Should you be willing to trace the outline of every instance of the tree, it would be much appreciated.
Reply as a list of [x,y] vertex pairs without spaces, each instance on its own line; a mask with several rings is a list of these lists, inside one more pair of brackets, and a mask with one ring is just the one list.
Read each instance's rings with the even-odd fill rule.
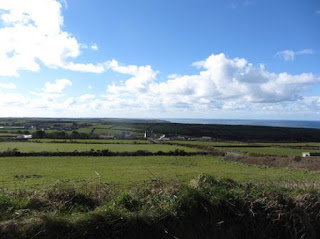
[[35,138],[40,139],[44,138],[46,134],[45,133],[44,131],[39,130],[37,131],[33,133],[32,132],[32,137]]

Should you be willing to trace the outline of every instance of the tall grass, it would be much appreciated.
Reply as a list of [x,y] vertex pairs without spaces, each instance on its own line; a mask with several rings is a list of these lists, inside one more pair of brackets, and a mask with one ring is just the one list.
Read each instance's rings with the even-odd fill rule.
[[0,210],[2,217],[0,221],[0,238],[105,238],[320,238],[320,192],[316,189],[307,189],[301,188],[291,189],[277,185],[269,184],[238,183],[230,179],[220,180],[208,175],[200,175],[187,185],[176,182],[164,182],[160,179],[154,180],[126,191],[120,190],[110,185],[100,184],[97,177],[95,182],[76,187],[64,184],[57,184],[40,193],[36,192],[0,192]]

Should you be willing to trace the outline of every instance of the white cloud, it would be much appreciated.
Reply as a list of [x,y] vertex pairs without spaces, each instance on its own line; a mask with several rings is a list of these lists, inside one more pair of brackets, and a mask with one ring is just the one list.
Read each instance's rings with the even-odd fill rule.
[[312,55],[314,53],[313,50],[314,49],[305,49],[298,51],[286,50],[277,52],[276,55],[277,56],[284,59],[286,61],[292,61],[294,60],[296,56],[301,55]]
[[310,73],[306,73],[294,75],[286,73],[275,73],[267,71],[262,65],[256,66],[242,58],[229,58],[222,54],[214,54],[197,63],[199,70],[197,74],[183,75],[173,74],[165,80],[159,81],[157,77],[158,72],[150,66],[123,65],[114,60],[105,64],[107,68],[117,73],[123,74],[124,79],[120,83],[109,85],[104,97],[92,94],[86,94],[73,97],[69,97],[63,94],[63,90],[72,84],[69,80],[61,79],[54,82],[47,82],[44,88],[37,92],[32,92],[29,97],[16,94],[1,93],[0,103],[1,107],[0,116],[33,116],[62,117],[199,117],[232,118],[236,117],[243,118],[253,117],[280,118],[307,118],[314,119],[315,115],[320,115],[320,96],[303,96],[310,87],[320,83],[320,78]]
[[66,79],[59,79],[55,81],[55,83],[46,82],[44,90],[44,92],[49,93],[61,93],[66,87],[71,86],[72,86],[72,82],[70,80]]
[[7,89],[16,89],[16,85],[12,83],[0,83],[0,88]]
[[98,51],[98,47],[96,43],[95,43],[91,45],[91,49],[96,51],[97,49]]
[[286,61],[293,61],[295,59],[295,55],[296,55],[294,51],[290,50],[283,50],[285,51],[280,51],[276,53],[276,57],[277,56],[284,59]]
[[61,1],[64,5],[67,9],[68,7],[68,5],[66,0],[61,0]]
[[132,93],[130,92],[140,93],[147,92],[150,85],[155,80],[158,73],[157,71],[152,70],[151,66],[150,65],[142,66],[128,65],[130,66],[120,66],[118,62],[115,60],[111,60],[113,61],[108,62],[108,68],[116,72],[132,76],[130,79],[126,80],[124,85],[120,86],[116,85],[113,84],[108,86],[108,91],[114,93],[118,92],[121,93]]
[[[150,67],[134,66],[120,66],[116,61],[110,62],[110,68],[115,71],[133,76],[121,84],[115,84],[108,86],[106,98],[110,101],[115,102],[123,107],[139,108],[145,110],[156,109],[164,111],[168,110],[172,111],[186,109],[193,111],[198,110],[207,112],[212,110],[250,108],[255,105],[296,101],[302,98],[301,94],[310,86],[320,82],[320,78],[310,73],[295,75],[291,75],[287,73],[282,73],[278,74],[266,71],[264,66],[255,66],[242,58],[229,59],[223,54],[213,54],[206,59],[194,64],[202,70],[197,75],[185,75],[181,76],[177,75],[171,75],[167,81],[161,82],[157,82],[156,77],[157,72]],[[141,78],[137,73],[141,73]]]
[[310,55],[314,54],[314,53],[313,49],[304,49],[300,51],[298,51],[297,50],[296,55]]
[[1,111],[6,111],[6,109],[13,107],[17,107],[22,106],[29,103],[29,99],[22,95],[17,93],[3,93],[2,91],[0,99]]
[[105,70],[105,65],[103,64],[99,64],[95,65],[90,63],[87,64],[77,63],[70,62],[63,66],[64,70],[65,69],[82,72],[100,73],[103,73]]
[[96,66],[92,64],[75,64],[68,61],[73,58],[77,58],[80,54],[81,45],[74,36],[67,32],[62,30],[63,22],[63,18],[61,12],[61,3],[56,0],[14,0],[6,1],[2,0],[0,3],[0,24],[2,20],[4,27],[0,28],[0,76],[19,76],[19,70],[40,71],[40,62],[46,66],[52,68],[63,68],[76,71],[82,71],[98,73],[102,72],[101,66]]
[[53,93],[43,92],[39,92],[31,91],[30,94],[41,98],[44,99],[50,100],[51,101],[57,98],[65,97],[64,96],[64,94],[58,93]]
[[181,75],[177,74],[171,74],[166,77],[169,79],[173,79],[181,77]]
[[91,99],[95,98],[95,95],[91,94],[86,94],[82,95],[78,97],[79,101],[83,102],[88,100]]

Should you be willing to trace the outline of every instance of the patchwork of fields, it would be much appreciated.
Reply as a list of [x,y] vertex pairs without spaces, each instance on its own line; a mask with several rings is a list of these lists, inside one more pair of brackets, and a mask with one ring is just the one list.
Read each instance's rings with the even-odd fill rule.
[[[198,235],[199,228],[207,224],[211,226],[205,231],[210,232],[212,228],[219,227],[229,220],[230,225],[225,225],[225,232],[240,222],[246,227],[248,222],[252,222],[252,233],[262,234],[259,224],[267,222],[271,234],[281,228],[287,233],[287,225],[293,225],[289,231],[302,231],[313,222],[312,228],[318,228],[320,177],[320,159],[316,157],[305,158],[299,157],[304,152],[318,151],[319,142],[296,142],[292,143],[251,141],[227,141],[230,136],[227,131],[213,133],[228,138],[224,141],[201,141],[201,135],[205,135],[208,129],[205,125],[200,127],[163,124],[108,124],[79,122],[78,126],[66,121],[52,124],[41,123],[46,131],[38,130],[32,139],[21,141],[14,137],[22,133],[17,130],[5,129],[0,138],[0,237],[9,238],[86,238],[90,234],[94,238],[107,238],[106,233],[111,233],[109,238],[119,238],[117,233],[127,231],[129,239],[143,223],[148,230],[152,221],[163,239],[169,235],[163,228],[163,221],[170,225],[175,221],[183,226],[172,226],[171,231],[179,227],[183,235],[191,225],[198,225],[194,235]],[[308,205],[301,209],[306,222],[297,227],[290,208],[297,208],[301,205]],[[167,141],[157,140],[167,132],[172,138]],[[149,130],[150,134],[148,140],[144,138],[144,130]],[[246,129],[237,128],[239,134],[246,135]],[[183,137],[178,134],[195,135],[199,138]],[[135,238],[153,238],[153,228],[148,236]],[[281,217],[281,224],[275,225],[279,220],[279,214],[286,216]],[[283,137],[291,138],[289,130]],[[260,137],[255,131],[250,137]],[[71,127],[78,127],[76,131]]]
[[[113,184],[123,187],[129,187],[153,179],[160,179],[166,181],[174,180],[185,183],[200,174],[205,173],[220,178],[229,178],[241,182],[272,182],[299,181],[312,183],[320,181],[320,171],[311,172],[300,169],[279,168],[253,165],[225,161],[222,157],[193,155],[194,156],[167,156],[105,157],[85,157],[81,156],[67,157],[0,157],[0,188],[7,188],[15,190],[22,189],[41,189],[57,182],[63,182],[79,184],[91,181],[96,181]],[[24,142],[0,142],[0,153],[9,150],[17,150],[21,152],[65,152],[99,150],[107,150],[115,152],[134,152],[140,150],[152,152],[182,150],[186,152],[198,152],[208,149],[216,149],[228,152],[254,153],[259,155],[276,155],[299,156],[304,149],[289,148],[296,146],[316,146],[318,143],[302,143],[298,144],[292,143],[273,143],[258,144],[266,147],[255,147],[258,145],[238,142],[212,142],[190,141],[172,141],[162,144],[153,144],[146,140],[108,140],[88,139],[64,140],[38,139]]]

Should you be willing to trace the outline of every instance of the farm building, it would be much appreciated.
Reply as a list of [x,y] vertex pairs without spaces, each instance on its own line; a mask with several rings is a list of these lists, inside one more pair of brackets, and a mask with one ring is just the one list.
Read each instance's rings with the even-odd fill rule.
[[310,152],[303,152],[302,155],[302,157],[310,157]]
[[320,152],[303,152],[302,155],[302,157],[307,157],[316,156],[320,156]]
[[32,135],[20,135],[15,138],[17,139],[31,139],[32,137]]
[[199,139],[204,141],[208,140],[211,140],[212,138],[213,137],[203,136]]
[[159,137],[158,140],[163,141],[167,141],[171,139],[168,137],[165,136],[167,135],[163,135]]
[[115,139],[115,136],[113,135],[99,135],[99,139]]

